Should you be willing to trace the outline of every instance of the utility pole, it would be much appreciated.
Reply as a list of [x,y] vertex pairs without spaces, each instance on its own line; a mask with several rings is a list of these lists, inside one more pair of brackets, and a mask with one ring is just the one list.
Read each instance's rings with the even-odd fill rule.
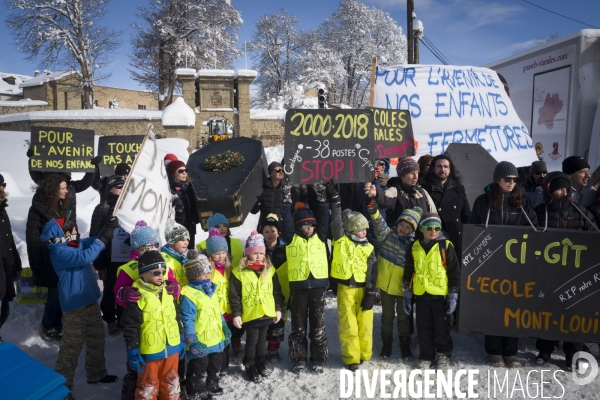
[[413,30],[414,36],[413,34],[414,46],[414,64],[418,64],[420,63],[419,56],[419,41],[422,36],[423,36],[424,28],[422,22],[419,20],[415,20],[413,26]]
[[414,64],[414,41],[413,22],[414,0],[407,0],[407,30],[406,34],[407,34],[408,57],[407,64]]

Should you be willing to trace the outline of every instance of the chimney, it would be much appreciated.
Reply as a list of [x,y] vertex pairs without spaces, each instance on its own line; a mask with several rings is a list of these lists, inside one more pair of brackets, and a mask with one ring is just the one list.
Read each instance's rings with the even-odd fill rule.
[[39,74],[39,70],[35,70],[34,73],[34,77],[37,77]]

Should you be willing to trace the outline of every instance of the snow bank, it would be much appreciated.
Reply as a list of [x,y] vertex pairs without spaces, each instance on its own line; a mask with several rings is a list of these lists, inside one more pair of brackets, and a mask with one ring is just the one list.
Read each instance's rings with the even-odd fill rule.
[[279,119],[284,120],[287,110],[274,110],[254,109],[250,109],[250,118],[253,119],[274,119],[272,120]]
[[23,107],[21,108],[32,106],[44,106],[49,104],[45,101],[37,100],[25,99],[21,99],[17,101],[0,101],[0,106],[15,107]]
[[187,127],[191,128],[195,127],[196,117],[194,110],[187,105],[182,97],[178,97],[175,101],[163,110],[162,119],[162,124],[164,128],[173,127]]
[[44,111],[37,111],[5,115],[0,117],[0,123],[14,122],[19,121],[34,121],[57,120],[160,120],[162,117],[162,111],[158,110],[117,109],[110,109],[96,108],[98,109],[76,110]]
[[43,73],[37,76],[27,80],[19,85],[20,88],[40,86],[41,85],[48,82],[53,81],[69,76],[73,74],[78,74],[77,71],[72,70],[70,71],[60,71],[53,73]]

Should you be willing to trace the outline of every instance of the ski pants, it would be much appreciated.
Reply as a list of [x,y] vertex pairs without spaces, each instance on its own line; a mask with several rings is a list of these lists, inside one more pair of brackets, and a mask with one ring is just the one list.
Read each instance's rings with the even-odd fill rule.
[[364,288],[352,288],[342,284],[338,284],[337,296],[338,318],[338,331],[341,349],[342,361],[347,365],[354,364],[358,364],[362,361],[367,361],[371,359],[373,341],[372,337],[373,331],[373,310],[363,311],[361,307],[361,302],[364,296]]

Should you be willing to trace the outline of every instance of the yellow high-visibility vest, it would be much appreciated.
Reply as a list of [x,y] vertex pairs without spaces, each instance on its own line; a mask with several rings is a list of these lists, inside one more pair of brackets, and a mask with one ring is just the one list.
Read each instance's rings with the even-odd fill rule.
[[189,286],[184,286],[181,291],[181,295],[186,297],[195,304],[197,310],[194,324],[196,331],[196,336],[198,341],[209,347],[216,345],[224,340],[225,336],[222,327],[220,306],[215,294],[211,298],[203,292]]
[[[412,248],[412,253],[414,262],[413,293],[416,295],[421,295],[426,292],[432,295],[440,295],[444,296],[448,294],[448,282],[447,273],[443,264],[439,248],[439,243],[434,244],[427,254],[418,241],[415,241]],[[446,248],[452,245],[450,241],[446,241]]]
[[320,240],[316,233],[307,240],[296,234],[295,233],[292,242],[286,246],[286,253],[288,268],[288,276],[289,282],[305,281],[311,272],[315,279],[324,279],[328,278],[328,266],[327,253],[325,243]]
[[363,245],[357,245],[345,234],[341,238],[333,242],[333,256],[331,272],[331,277],[342,280],[347,280],[354,276],[354,280],[359,283],[364,283],[367,279],[366,274],[368,266],[368,259],[374,248],[370,243]]
[[275,302],[273,294],[273,284],[272,279],[275,273],[275,268],[271,266],[267,272],[267,279],[263,280],[262,276],[258,275],[250,269],[244,268],[240,271],[240,268],[234,268],[232,271],[234,275],[241,283],[242,292],[241,296],[242,308],[242,322],[246,322],[258,319],[265,316],[276,318],[276,313]]

